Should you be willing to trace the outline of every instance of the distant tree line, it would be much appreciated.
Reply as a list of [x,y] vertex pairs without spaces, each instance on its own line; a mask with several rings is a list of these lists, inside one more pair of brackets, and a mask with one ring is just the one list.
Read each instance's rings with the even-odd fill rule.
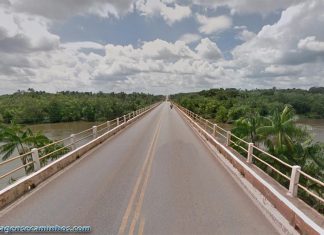
[[308,90],[296,89],[284,89],[280,90],[275,88],[271,89],[257,90],[240,90],[232,88],[228,89],[215,89],[205,90],[198,92],[178,94],[172,95],[171,98],[183,106],[205,117],[205,118],[214,119],[219,122],[224,122],[231,123],[250,112],[252,109],[264,116],[271,114],[275,109],[283,109],[286,104],[290,104],[298,115],[311,118],[324,118],[324,87],[313,87]]
[[[54,151],[50,156],[41,160],[41,166],[45,165],[48,161],[52,161],[56,159],[69,151],[70,147],[64,147],[64,145],[55,143],[41,132],[33,133],[31,129],[21,124],[51,122],[63,122],[84,120],[87,121],[102,121],[109,120],[159,101],[165,97],[141,93],[134,93],[130,94],[122,93],[107,93],[76,92],[64,91],[53,94],[42,91],[36,91],[30,88],[26,91],[18,91],[13,94],[0,96],[0,160],[4,161],[10,158],[15,153],[21,155],[20,159],[26,174],[29,174],[34,171],[34,164],[27,164],[32,162],[32,156],[28,153],[34,148],[38,148],[53,143],[52,145],[38,152],[40,157],[44,156]],[[12,177],[8,183],[15,181]]]
[[163,96],[157,96],[141,93],[133,93],[129,94],[123,93],[108,93],[98,92],[100,93],[85,92],[65,91],[54,94],[41,91],[36,91],[33,89],[29,89],[26,91],[18,91],[13,94],[0,96],[0,122],[9,123],[13,122],[17,123],[26,124],[31,123],[62,122],[77,121],[81,120],[90,121],[102,121],[115,118],[124,114],[130,112],[158,101],[162,100]]

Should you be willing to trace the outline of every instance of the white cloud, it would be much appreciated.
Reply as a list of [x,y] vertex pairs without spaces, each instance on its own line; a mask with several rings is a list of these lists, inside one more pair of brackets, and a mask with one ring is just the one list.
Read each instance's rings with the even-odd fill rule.
[[191,14],[191,10],[190,6],[178,4],[176,1],[172,0],[101,0],[67,0],[63,1],[43,0],[11,0],[9,3],[14,11],[37,15],[53,20],[62,20],[77,15],[81,15],[91,14],[105,18],[112,16],[118,18],[126,14],[134,11],[134,6],[136,6],[136,10],[141,14],[147,16],[161,16],[168,24],[172,25],[172,24],[190,16]]
[[202,33],[206,34],[210,34],[222,31],[231,27],[232,23],[232,21],[230,17],[224,15],[216,17],[207,17],[203,15],[197,14],[196,17],[197,20],[200,25],[199,30]]
[[185,58],[194,57],[194,53],[192,51],[189,47],[187,47],[185,43],[181,41],[178,41],[173,44],[159,39],[149,42],[145,42],[143,46],[142,45],[143,53],[144,57],[171,61],[176,60],[180,58]]
[[190,44],[196,42],[201,39],[201,36],[198,34],[191,34],[190,33],[182,35],[179,39],[179,41],[182,41],[186,43],[186,44]]
[[223,57],[221,52],[217,45],[213,42],[208,39],[209,38],[203,38],[205,39],[201,39],[201,41],[197,46],[195,49],[200,56],[205,59],[210,60],[217,60]]
[[247,30],[248,29],[243,29],[240,33],[239,31],[238,38],[239,39],[243,41],[248,41],[255,37],[256,35],[255,33]]
[[[219,81],[226,72],[216,61],[220,58],[220,52],[216,44],[208,39],[202,39],[195,51],[191,49],[182,40],[171,43],[159,39],[152,41],[145,42],[137,49],[130,45],[125,46],[109,44],[104,46],[104,54],[86,53],[82,49],[103,49],[101,44],[90,42],[65,43],[49,52],[45,51],[36,53],[31,53],[25,57],[18,57],[12,56],[6,58],[6,63],[0,61],[0,78],[1,84],[0,93],[9,92],[30,87],[53,92],[58,90],[127,91],[125,92],[142,91],[159,93],[163,92],[172,92],[180,88],[187,91],[200,89],[204,86],[213,86],[215,81]],[[11,70],[4,74],[4,67]],[[20,81],[19,87],[15,85]]]
[[315,36],[310,36],[303,39],[301,39],[298,43],[298,48],[303,49],[304,49],[317,52],[324,52],[324,41],[318,41]]
[[265,14],[278,10],[285,9],[290,6],[297,3],[304,2],[304,0],[270,0],[272,1],[266,0],[231,0],[227,3],[230,8],[231,8],[233,13],[235,12],[240,13],[256,13]]
[[80,42],[75,42],[65,43],[61,44],[61,47],[68,49],[73,49],[77,50],[84,49],[89,49],[102,50],[104,49],[104,45],[97,43],[89,41],[82,41]]
[[102,17],[109,17],[110,15],[119,16],[120,14],[124,14],[133,10],[132,6],[133,0],[73,0],[58,1],[48,0],[11,0],[12,7],[17,11],[29,13],[38,15],[43,16],[47,18],[60,20],[66,18],[76,15],[87,13],[98,15]]
[[[66,90],[119,91],[131,92],[140,91],[161,93],[198,90],[215,87],[259,88],[268,87],[296,87],[305,88],[324,84],[324,55],[323,51],[324,31],[319,29],[319,25],[324,25],[324,2],[320,0],[307,0],[307,2],[290,6],[281,14],[281,18],[274,24],[264,26],[256,35],[243,26],[234,26],[238,36],[243,42],[232,51],[233,59],[224,59],[223,53],[215,42],[214,37],[201,39],[198,34],[184,34],[174,43],[159,39],[142,42],[139,46],[127,45],[102,44],[90,41],[62,43],[57,35],[49,31],[50,21],[40,15],[57,19],[62,15],[67,17],[68,7],[71,14],[95,14],[105,16],[113,14],[117,16],[133,10],[130,1],[90,1],[80,0],[78,7],[75,0],[67,0],[64,10],[60,5],[61,1],[37,1],[39,6],[21,7],[29,2],[35,4],[36,0],[26,0],[27,3],[14,1],[14,8],[7,3],[0,6],[0,94],[30,87],[48,91]],[[174,0],[153,1],[149,3],[142,1],[143,9],[136,9],[149,17],[154,16],[162,17],[167,23],[172,24],[189,16],[188,9],[186,14],[174,15],[174,10],[180,5]],[[231,27],[231,20],[228,16],[210,17],[197,15],[201,33],[208,35],[216,33]],[[52,11],[45,9],[45,2],[49,4]],[[198,42],[193,50],[191,42]],[[213,1],[204,0],[206,5]],[[234,9],[243,12],[243,8]],[[226,1],[218,1],[220,5]],[[102,6],[108,6],[108,10]]]
[[212,8],[216,8],[221,6],[225,6],[231,9],[232,13],[244,13],[242,14],[250,13],[254,13],[265,14],[279,10],[285,9],[291,5],[304,2],[304,0],[270,0],[272,1],[266,0],[192,0],[193,3],[197,5],[202,5],[206,7]]
[[238,72],[242,78],[250,79],[252,84],[256,87],[269,87],[273,86],[282,87],[292,87],[306,88],[310,86],[323,86],[324,82],[324,54],[321,50],[322,43],[324,40],[324,31],[318,29],[318,25],[324,25],[324,2],[320,0],[309,0],[309,1],[292,6],[283,11],[278,22],[271,25],[266,25],[254,36],[249,40],[238,46],[232,51],[233,57],[233,66]]
[[[314,45],[315,36],[320,41],[315,43],[317,46],[319,42],[324,40],[324,31],[317,29],[318,25],[324,25],[324,19],[323,15],[324,7],[324,2],[320,0],[310,0],[310,1],[293,6],[290,7],[283,11],[281,17],[278,22],[272,25],[265,25],[257,35],[250,40],[237,47],[233,50],[233,54],[236,59],[241,59],[251,64],[268,63],[273,63],[296,64],[305,63],[317,59],[318,54],[314,53],[313,54],[307,53],[301,50],[301,47],[306,47],[306,44],[310,43]],[[306,39],[311,34],[313,37]]]
[[265,73],[268,73],[275,76],[293,75],[298,75],[301,71],[302,73],[302,67],[293,66],[275,65],[271,65],[265,68]]
[[25,52],[43,50],[50,50],[56,48],[59,44],[59,37],[47,31],[47,21],[41,18],[34,17],[30,17],[23,14],[15,13],[16,14],[11,13],[5,8],[0,8],[0,51],[7,52]]
[[146,1],[148,0],[139,0],[137,1],[136,2],[136,9],[143,15],[148,16],[152,16],[159,15],[170,25],[171,25],[176,22],[188,17],[191,15],[191,11],[190,7],[186,6],[179,5],[173,1],[168,1],[152,0]]

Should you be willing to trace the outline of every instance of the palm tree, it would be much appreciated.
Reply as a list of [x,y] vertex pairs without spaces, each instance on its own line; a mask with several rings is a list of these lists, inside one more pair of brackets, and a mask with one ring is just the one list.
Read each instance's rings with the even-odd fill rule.
[[[51,142],[48,138],[40,133],[35,134],[28,128],[24,128],[20,125],[15,124],[14,122],[9,125],[0,125],[0,140],[3,144],[0,147],[0,154],[3,154],[2,159],[3,161],[8,159],[16,149],[20,156],[21,155],[30,152],[31,148],[43,146]],[[24,165],[33,160],[31,155],[25,155],[21,157],[22,164]],[[34,169],[32,164],[25,167],[25,172],[30,173]]]
[[232,130],[233,133],[239,137],[249,142],[256,144],[259,139],[259,137],[257,133],[257,129],[261,126],[263,121],[263,117],[258,114],[260,113],[255,112],[251,112],[246,116],[239,119],[234,123],[234,127]]
[[277,110],[274,111],[273,115],[269,117],[265,117],[265,125],[261,127],[257,128],[256,133],[261,136],[268,148],[272,152],[292,151],[294,147],[294,138],[299,139],[304,139],[307,135],[303,129],[297,127],[294,123],[295,119],[294,118],[294,111],[292,107],[288,105],[286,105],[281,113]]

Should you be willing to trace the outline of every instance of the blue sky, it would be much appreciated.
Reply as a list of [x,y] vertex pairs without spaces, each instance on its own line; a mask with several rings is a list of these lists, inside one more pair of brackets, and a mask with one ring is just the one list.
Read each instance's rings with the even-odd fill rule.
[[[63,22],[55,22],[50,30],[54,33],[60,36],[62,42],[87,41],[92,41],[104,44],[109,43],[119,45],[127,45],[131,44],[135,47],[139,46],[144,41],[151,41],[157,39],[161,39],[170,42],[175,42],[183,35],[188,33],[199,34],[199,25],[193,17],[187,18],[170,26],[160,17],[153,17],[147,18],[140,15],[135,11],[118,19],[114,18],[100,18],[94,15],[80,16],[76,16],[69,18]],[[256,33],[260,31],[264,25],[273,24],[280,18],[280,12],[277,11],[264,15],[253,13],[246,15],[232,15],[233,25],[240,26],[246,26],[249,31]],[[230,52],[234,47],[242,43],[236,36],[238,29],[231,28],[221,33],[209,34],[209,38],[216,42],[218,46],[225,54],[229,58],[231,57]],[[198,7],[193,7],[193,13],[205,14],[210,17],[221,15],[230,15],[230,9],[222,7],[211,10],[203,10]],[[188,45],[193,49],[199,42]]]
[[0,61],[0,94],[13,92],[19,89],[33,88],[52,92],[67,90],[116,92],[121,91],[128,92],[139,91],[165,94],[221,87],[233,87],[241,89],[268,88],[275,86],[279,88],[289,88],[293,87],[307,89],[313,86],[324,86],[323,68],[324,54],[324,31],[318,28],[324,24],[324,2],[320,0],[227,0],[190,0],[186,1],[168,0],[66,0],[0,0],[0,56],[4,59]]

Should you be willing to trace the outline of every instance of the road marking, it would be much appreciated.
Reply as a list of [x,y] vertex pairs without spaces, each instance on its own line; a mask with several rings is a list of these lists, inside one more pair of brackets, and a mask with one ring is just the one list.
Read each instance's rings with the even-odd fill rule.
[[141,217],[140,222],[138,233],[138,235],[143,235],[145,222],[145,218],[143,217]]
[[148,153],[150,159],[147,169],[145,173],[145,177],[140,194],[136,207],[134,214],[133,219],[130,226],[129,235],[133,235],[134,233],[135,227],[140,215],[144,199],[144,197],[148,183],[148,180],[150,176],[153,161],[155,154],[154,156],[154,152],[156,145],[157,141],[159,132],[160,132],[160,126],[161,128],[160,121],[158,125],[158,130],[155,136],[154,136],[152,144],[149,152]]
[[[127,208],[124,215],[122,219],[122,222],[119,229],[118,235],[124,235],[128,222],[129,217],[132,211],[133,206],[135,198],[138,193],[139,187],[142,181],[143,177],[148,175],[147,173],[147,169],[149,168],[152,157],[153,150],[155,146],[156,140],[160,130],[160,126],[162,117],[162,115],[158,121],[158,125],[154,133],[153,139],[151,143],[145,159],[144,163],[140,172],[140,174],[133,189],[131,196],[129,200]],[[145,185],[143,185],[142,190],[144,186]],[[144,197],[144,196],[145,195],[141,196]]]
[[[22,203],[24,202],[46,186],[61,176],[61,175],[66,173],[69,169],[74,167],[76,165],[81,164],[83,160],[84,160],[106,144],[110,142],[115,139],[126,131],[128,128],[137,123],[137,119],[135,122],[131,123],[125,128],[120,130],[105,140],[99,145],[96,146],[92,149],[87,152],[78,159],[72,162],[68,165],[56,173],[37,185],[34,189],[27,192],[7,206],[6,206],[0,210],[0,219],[12,210],[13,210]],[[146,116],[142,116],[140,117],[139,117],[138,121],[143,118]]]

